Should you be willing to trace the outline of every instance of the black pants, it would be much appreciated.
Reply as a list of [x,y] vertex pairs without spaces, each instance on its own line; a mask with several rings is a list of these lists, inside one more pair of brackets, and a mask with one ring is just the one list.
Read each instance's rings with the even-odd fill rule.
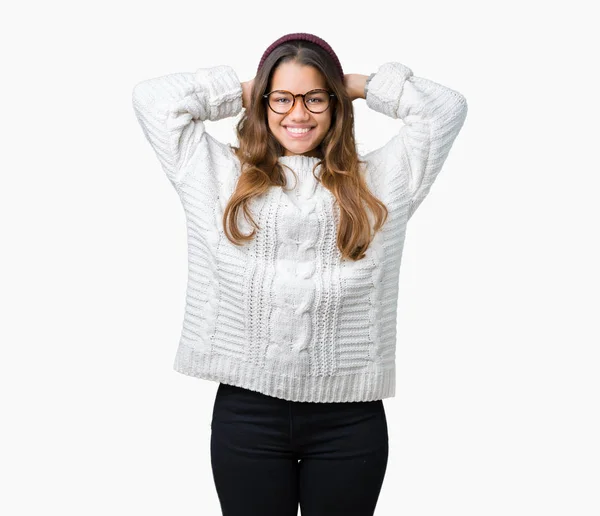
[[388,427],[382,400],[360,402],[330,403],[295,402],[269,396],[253,391],[221,383],[216,394],[211,426],[211,466],[223,516],[297,516],[299,504],[302,516],[373,516],[386,470],[388,455]]

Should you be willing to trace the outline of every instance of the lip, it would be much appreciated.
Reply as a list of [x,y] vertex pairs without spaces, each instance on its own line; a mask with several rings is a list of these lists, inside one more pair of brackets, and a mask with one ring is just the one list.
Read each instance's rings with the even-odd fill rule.
[[287,134],[290,138],[297,139],[298,139],[306,138],[309,134],[310,135],[315,126],[290,126],[288,127],[299,128],[309,128],[309,130],[305,133],[300,134],[296,134],[291,132],[286,128],[289,126],[284,126],[285,129]]

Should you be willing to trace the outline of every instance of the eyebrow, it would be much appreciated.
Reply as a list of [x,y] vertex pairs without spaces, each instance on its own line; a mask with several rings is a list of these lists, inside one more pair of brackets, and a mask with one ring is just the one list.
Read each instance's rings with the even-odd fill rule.
[[[306,91],[305,93],[316,90],[327,90],[327,88],[325,87],[315,87],[317,88],[312,88]],[[272,88],[271,91],[286,91],[292,93],[294,93],[290,90],[288,90],[284,88]]]

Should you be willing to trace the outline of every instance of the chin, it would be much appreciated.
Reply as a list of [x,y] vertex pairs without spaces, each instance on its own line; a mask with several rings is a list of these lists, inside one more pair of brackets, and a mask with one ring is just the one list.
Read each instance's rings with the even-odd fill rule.
[[[313,143],[307,142],[305,143],[293,142],[290,144],[286,139],[285,142],[279,142],[285,150],[289,153],[298,155],[302,155],[314,153],[318,153],[320,143]],[[293,143],[297,143],[295,145]]]
[[287,154],[300,155],[307,155],[316,154],[317,149],[316,147],[308,148],[297,148],[293,149],[288,147],[283,146]]

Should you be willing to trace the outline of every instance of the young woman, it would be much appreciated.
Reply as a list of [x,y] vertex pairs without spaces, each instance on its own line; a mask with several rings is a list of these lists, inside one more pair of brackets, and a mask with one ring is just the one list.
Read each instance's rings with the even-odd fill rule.
[[[395,396],[395,362],[398,279],[407,222],[430,190],[465,119],[468,107],[463,94],[414,74],[401,62],[384,63],[371,75],[345,74],[335,52],[324,40],[312,34],[296,33],[282,36],[265,50],[253,80],[241,83],[231,66],[223,65],[149,79],[136,85],[132,94],[135,113],[166,174],[180,196],[187,217],[189,265],[186,311],[173,369],[181,373],[219,382],[211,422],[211,465],[221,508],[226,516],[296,516],[299,503],[303,515],[373,515],[384,477],[388,456],[388,428],[382,399]],[[352,101],[362,97],[370,108],[404,122],[397,134],[383,146],[361,157],[356,153]],[[219,142],[206,131],[205,123],[242,113],[237,126],[238,147]]]

